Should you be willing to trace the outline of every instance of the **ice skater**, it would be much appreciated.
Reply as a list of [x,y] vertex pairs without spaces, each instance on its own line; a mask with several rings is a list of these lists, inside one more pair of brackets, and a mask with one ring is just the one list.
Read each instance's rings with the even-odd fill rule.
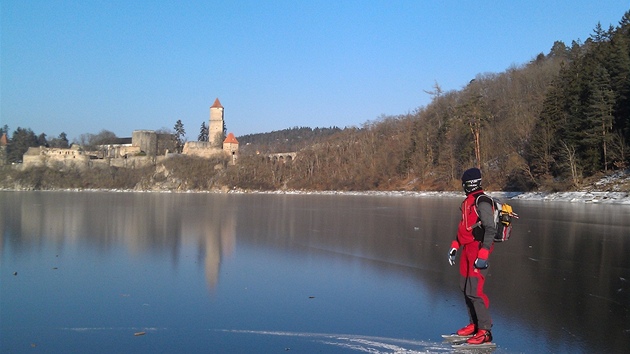
[[[462,184],[466,197],[461,205],[462,217],[458,227],[456,239],[452,241],[448,256],[449,264],[454,265],[457,252],[461,249],[460,264],[460,288],[464,295],[469,315],[469,323],[455,333],[462,337],[467,337],[466,344],[477,345],[492,342],[492,337],[491,331],[492,321],[489,310],[489,299],[483,290],[488,270],[488,260],[493,250],[493,240],[496,233],[493,205],[491,199],[485,195],[481,185],[481,171],[477,168],[471,168],[464,172],[462,178]],[[482,195],[486,198],[478,198]]]

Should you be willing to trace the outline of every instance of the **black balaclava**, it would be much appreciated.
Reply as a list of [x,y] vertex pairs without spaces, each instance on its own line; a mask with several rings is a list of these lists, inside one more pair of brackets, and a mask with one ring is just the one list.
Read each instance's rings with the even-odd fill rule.
[[477,168],[470,168],[463,173],[462,178],[462,185],[464,190],[467,195],[473,192],[481,189],[481,171]]

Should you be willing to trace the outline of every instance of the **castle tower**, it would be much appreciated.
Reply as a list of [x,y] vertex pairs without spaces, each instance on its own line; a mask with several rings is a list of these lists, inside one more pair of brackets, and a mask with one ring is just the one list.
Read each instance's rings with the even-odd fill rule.
[[8,143],[7,133],[3,133],[3,134],[0,138],[0,166],[4,165],[6,162],[6,151]]
[[210,108],[210,115],[208,133],[208,139],[212,146],[217,147],[221,147],[224,139],[224,108],[221,104],[218,98],[216,98],[213,104]]
[[235,137],[233,133],[229,133],[227,137],[223,142],[223,150],[229,155],[231,159],[230,164],[235,165],[239,147],[239,143],[237,139]]

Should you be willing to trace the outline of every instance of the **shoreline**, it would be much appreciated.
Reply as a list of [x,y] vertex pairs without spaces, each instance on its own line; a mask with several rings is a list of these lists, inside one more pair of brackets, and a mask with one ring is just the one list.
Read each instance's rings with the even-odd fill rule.
[[[113,189],[65,189],[43,190],[30,190],[0,189],[0,192],[94,192],[117,193],[150,193],[213,194],[266,194],[289,195],[326,195],[371,196],[414,197],[445,197],[460,198],[464,196],[463,192],[445,191],[329,191],[279,190],[274,191],[242,190],[227,190],[195,191],[193,190],[183,191],[135,190]],[[516,192],[486,191],[487,194],[503,200],[515,200],[532,201],[578,203],[601,204],[630,205],[630,192],[585,191],[567,192]]]

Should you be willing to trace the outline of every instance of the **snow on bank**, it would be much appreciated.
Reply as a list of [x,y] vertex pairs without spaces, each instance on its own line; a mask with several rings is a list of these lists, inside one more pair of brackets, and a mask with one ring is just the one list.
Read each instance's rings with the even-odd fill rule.
[[[172,191],[168,190],[162,191],[143,191],[118,189],[114,190],[94,189],[66,189],[54,191],[77,192],[149,193],[191,193],[222,194],[226,193],[231,194],[266,194],[289,195],[320,195],[375,196],[410,197],[438,197],[461,198],[465,197],[463,192],[442,191],[440,192],[432,191],[315,191],[293,190],[261,191],[242,190],[238,189],[227,191]],[[589,203],[600,204],[615,204],[630,205],[630,192],[614,192],[592,191],[566,192],[549,193],[539,192],[504,192],[488,191],[487,193],[492,196],[504,200],[508,200],[512,199],[519,200],[554,202]],[[0,189],[0,191],[17,191],[10,189]]]
[[630,205],[630,193],[624,192],[562,192],[560,193],[524,193],[515,197],[515,199],[528,200],[556,201],[571,202],[597,203],[606,204],[623,204]]
[[[488,191],[487,193],[493,196],[504,200],[515,199],[519,200],[580,203],[607,204],[615,204],[630,205],[630,170],[626,171],[618,171],[607,176],[594,183],[589,187],[582,191],[549,193],[543,192],[498,192]],[[443,192],[419,191],[364,191],[358,192],[336,191],[297,191],[291,190],[264,192],[252,192],[233,190],[228,193],[257,193],[280,194],[313,194],[336,195],[360,195],[393,196],[436,197],[455,197],[462,198],[465,193],[449,191]]]
[[[495,192],[489,191],[488,194],[504,200],[514,199],[521,200],[551,201],[580,203],[623,204],[630,205],[630,193],[626,192],[565,192],[553,193],[531,192],[524,193],[520,192]],[[420,192],[412,191],[359,191],[355,192],[349,191],[300,191],[294,190],[272,191],[264,192],[258,191],[254,192],[250,191],[233,190],[228,193],[243,194],[251,193],[272,194],[289,194],[312,195],[362,195],[385,196],[401,196],[424,197],[455,197],[460,198],[464,197],[464,192],[436,192],[424,191]]]

